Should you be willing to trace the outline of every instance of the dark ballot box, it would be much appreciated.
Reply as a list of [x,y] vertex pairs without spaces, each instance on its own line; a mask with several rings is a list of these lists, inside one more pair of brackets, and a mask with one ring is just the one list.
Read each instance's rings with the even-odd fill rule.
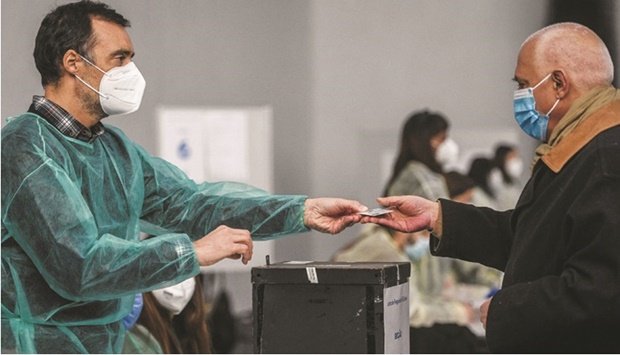
[[373,262],[346,263],[342,262],[298,262],[290,261],[252,268],[253,304],[253,353],[409,353],[409,288],[410,264],[406,262],[381,263]]

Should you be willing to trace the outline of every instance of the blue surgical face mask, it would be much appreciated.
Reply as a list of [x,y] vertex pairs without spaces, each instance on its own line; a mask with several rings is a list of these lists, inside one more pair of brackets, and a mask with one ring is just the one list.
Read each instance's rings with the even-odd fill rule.
[[533,90],[535,89],[550,77],[550,73],[536,85],[534,87],[517,90],[514,93],[514,113],[516,121],[525,133],[541,141],[545,141],[549,119],[549,115],[556,107],[560,100],[558,99],[546,115],[541,115],[536,109],[536,103],[533,94]]
[[429,245],[430,243],[429,239],[418,239],[414,244],[410,244],[406,245],[404,250],[410,260],[415,261],[419,260],[425,255],[429,252]]

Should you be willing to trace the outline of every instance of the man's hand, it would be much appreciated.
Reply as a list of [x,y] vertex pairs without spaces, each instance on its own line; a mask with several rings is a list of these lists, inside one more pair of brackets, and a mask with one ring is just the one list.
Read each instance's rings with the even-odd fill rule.
[[214,264],[225,258],[237,259],[241,257],[244,264],[247,264],[252,257],[253,247],[253,243],[249,231],[240,229],[235,229],[222,225],[197,241],[193,242],[195,249],[197,258],[201,266],[206,266]]
[[360,221],[362,216],[358,214],[369,209],[357,201],[334,198],[316,198],[305,200],[304,220],[304,224],[308,227],[324,233],[335,234],[340,232],[347,227]]
[[426,229],[433,230],[438,217],[439,203],[435,202],[416,196],[391,196],[393,197],[377,198],[378,203],[386,208],[394,210],[392,212],[384,215],[372,217],[368,216],[364,216],[361,220],[362,223],[374,223],[403,232],[414,232]]

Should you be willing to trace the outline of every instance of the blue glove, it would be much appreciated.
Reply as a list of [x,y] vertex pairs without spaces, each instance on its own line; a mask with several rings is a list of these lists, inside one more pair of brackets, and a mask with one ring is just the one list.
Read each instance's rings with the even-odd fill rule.
[[498,288],[494,288],[490,290],[488,294],[487,294],[485,298],[488,298],[486,299],[493,297],[500,289]]
[[138,319],[143,307],[143,301],[142,294],[138,293],[135,297],[133,306],[131,312],[121,320],[126,330],[132,328]]

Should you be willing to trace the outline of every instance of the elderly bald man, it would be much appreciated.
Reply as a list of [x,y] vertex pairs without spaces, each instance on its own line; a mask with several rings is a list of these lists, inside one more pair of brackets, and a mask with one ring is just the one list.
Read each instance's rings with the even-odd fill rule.
[[386,216],[362,218],[363,223],[376,223],[405,232],[428,229],[433,232],[431,250],[434,255],[454,257],[477,262],[505,271],[502,289],[481,306],[481,320],[485,326],[488,347],[492,352],[585,353],[620,353],[620,91],[611,85],[614,70],[609,52],[599,37],[590,29],[574,23],[561,23],[544,28],[527,38],[519,52],[514,79],[519,84],[514,99],[515,118],[525,133],[542,141],[536,152],[531,176],[514,210],[500,212],[444,200],[432,201],[410,196],[379,198],[379,203],[395,210]]

